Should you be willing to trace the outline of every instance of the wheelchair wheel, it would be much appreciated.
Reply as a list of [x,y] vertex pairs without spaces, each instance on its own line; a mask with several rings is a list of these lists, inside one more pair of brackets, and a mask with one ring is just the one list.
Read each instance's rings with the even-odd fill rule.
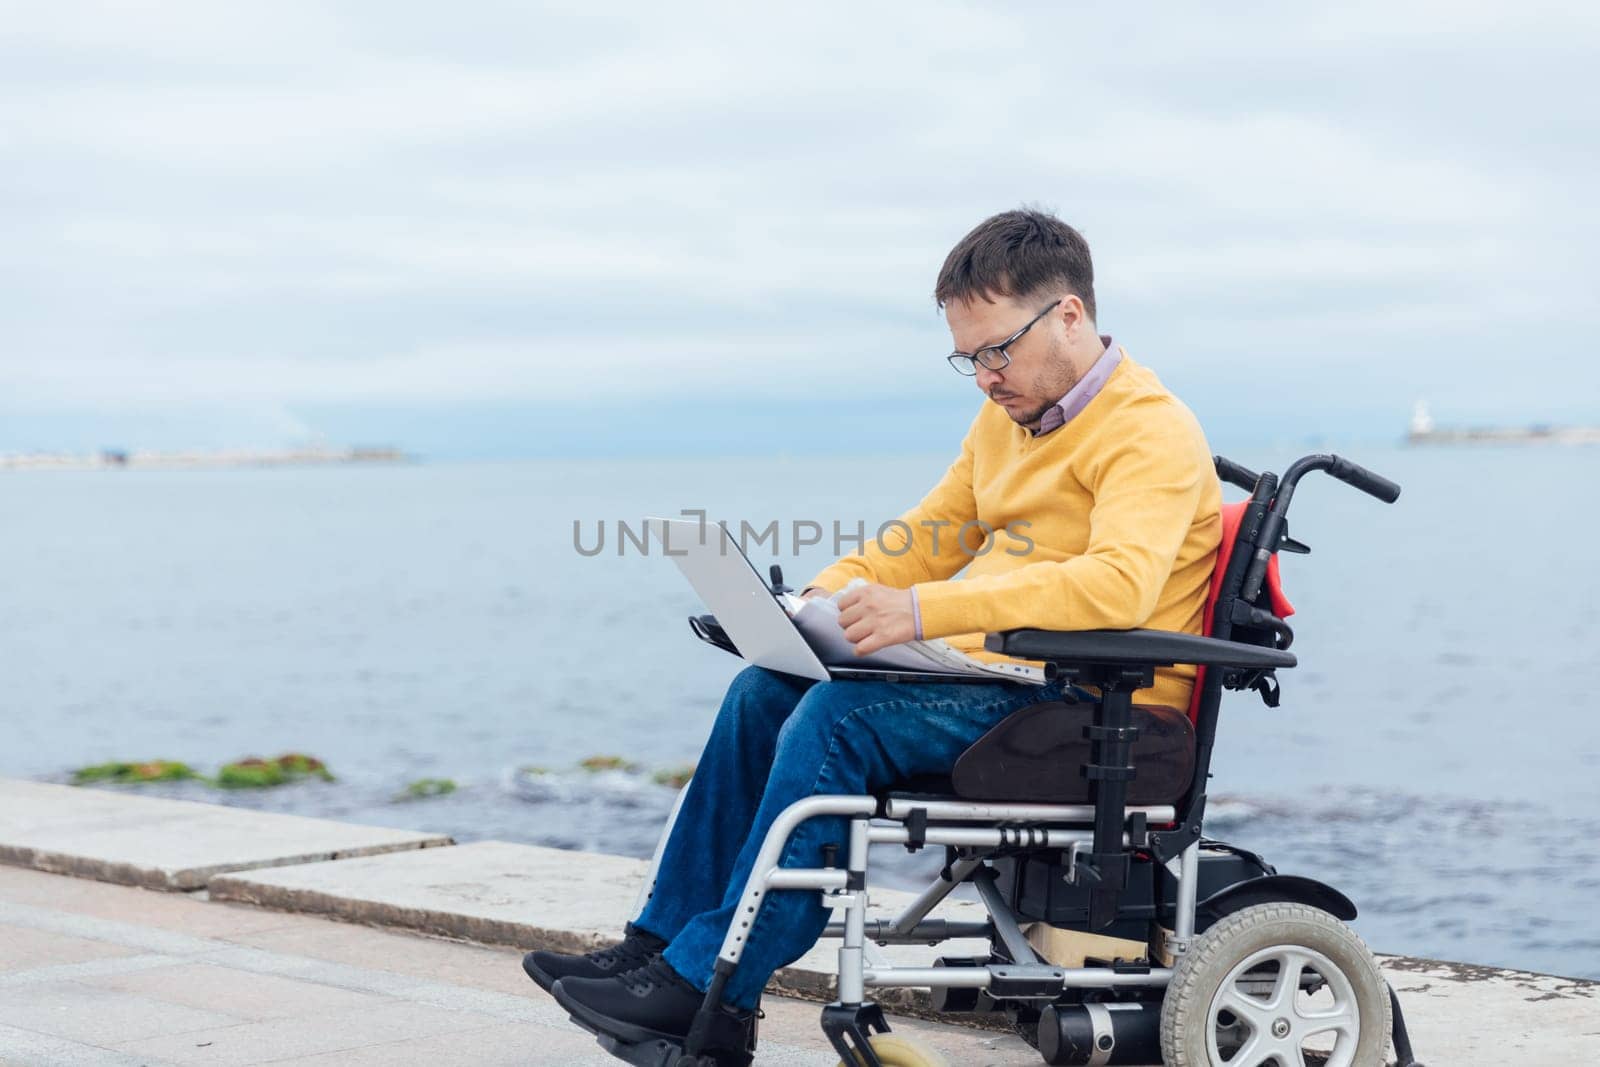
[[1302,904],[1276,903],[1253,906],[1228,916],[1196,938],[1189,952],[1178,961],[1162,1006],[1161,1047],[1167,1067],[1257,1067],[1261,1065],[1325,1063],[1330,1067],[1360,1067],[1387,1062],[1391,1017],[1387,988],[1371,952],[1355,932],[1327,912]]
[[[919,1042],[896,1033],[878,1033],[869,1038],[870,1047],[885,1067],[951,1067],[948,1059],[938,1052]],[[858,1067],[863,1062],[859,1056],[854,1056],[854,1067]],[[842,1061],[836,1067],[847,1067]]]

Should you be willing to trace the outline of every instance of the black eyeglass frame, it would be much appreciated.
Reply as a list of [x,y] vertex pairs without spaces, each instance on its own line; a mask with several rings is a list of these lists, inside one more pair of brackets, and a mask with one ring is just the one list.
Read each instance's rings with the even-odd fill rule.
[[[1028,330],[1048,313],[1063,302],[1063,298],[1058,298],[1038,313],[1024,326],[1002,342],[982,347],[970,354],[956,350],[947,355],[947,360],[956,372],[965,376],[976,377],[977,367],[980,363],[984,368],[997,371],[1009,366],[1011,358],[1006,349],[1022,337]],[[987,357],[987,353],[997,353],[998,363],[993,363]]]

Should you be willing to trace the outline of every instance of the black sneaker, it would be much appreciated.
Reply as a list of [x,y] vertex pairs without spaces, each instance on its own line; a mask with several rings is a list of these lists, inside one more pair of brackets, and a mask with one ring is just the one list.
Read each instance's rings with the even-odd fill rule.
[[642,967],[610,978],[589,979],[574,977],[562,978],[553,991],[556,1000],[581,1025],[598,1033],[609,1035],[630,1043],[647,1043],[659,1039],[680,1040],[687,1035],[696,1014],[706,996],[680,975],[661,957]]
[[523,969],[541,988],[550,992],[556,982],[565,977],[588,978],[608,978],[643,966],[658,958],[668,943],[654,935],[636,928],[631,923],[626,926],[624,941],[611,947],[582,955],[569,955],[540,950],[527,953],[523,960]]

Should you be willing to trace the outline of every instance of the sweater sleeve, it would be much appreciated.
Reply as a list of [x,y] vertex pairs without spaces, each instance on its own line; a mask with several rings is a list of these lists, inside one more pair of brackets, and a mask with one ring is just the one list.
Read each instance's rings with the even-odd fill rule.
[[[894,588],[911,588],[915,583],[948,579],[970,562],[970,554],[962,550],[957,539],[964,524],[977,519],[977,507],[973,489],[975,419],[963,441],[961,453],[937,483],[915,507],[876,531],[867,531],[861,553],[842,558],[823,570],[807,584],[834,593],[851,579],[859,577]],[[976,542],[976,529],[968,531],[969,540]]]
[[1062,630],[1135,628],[1149,620],[1192,526],[1208,480],[1215,478],[1200,430],[1185,410],[1168,407],[1154,413],[1147,408],[1129,433],[1107,426],[1108,449],[1089,475],[1093,494],[1088,545],[1082,554],[1058,561],[1039,561],[1004,573],[973,576],[957,581],[927,581],[915,587],[926,638],[1029,627]]

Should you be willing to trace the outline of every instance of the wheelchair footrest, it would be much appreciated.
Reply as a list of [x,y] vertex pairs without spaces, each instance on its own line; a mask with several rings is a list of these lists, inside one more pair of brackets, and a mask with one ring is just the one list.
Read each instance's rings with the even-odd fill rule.
[[613,1035],[597,1034],[598,1044],[609,1054],[636,1067],[750,1067],[754,1059],[753,1050],[718,1049],[691,1056],[685,1053],[681,1044],[664,1040],[641,1043],[625,1042]]
[[684,1050],[690,1039],[674,1040],[659,1038],[647,1041],[630,1041],[595,1027],[575,1016],[570,1020],[595,1036],[600,1047],[615,1058],[638,1067],[749,1067],[755,1059],[760,1011],[742,1021],[726,1015],[709,1026],[697,1016],[697,1026],[706,1028],[699,1042],[704,1051],[691,1055]]
[[635,1043],[625,1042],[611,1035],[597,1034],[597,1042],[609,1054],[636,1067],[675,1067],[682,1054],[682,1046],[662,1040],[645,1043]]

